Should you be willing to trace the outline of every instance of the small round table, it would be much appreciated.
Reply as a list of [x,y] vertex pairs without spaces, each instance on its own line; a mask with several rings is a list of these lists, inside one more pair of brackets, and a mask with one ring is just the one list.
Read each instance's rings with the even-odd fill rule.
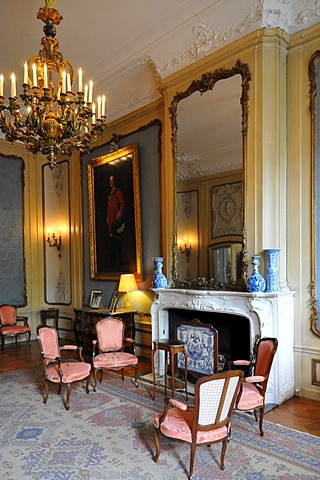
[[168,353],[170,354],[171,374],[171,382],[172,398],[174,398],[175,384],[175,361],[174,356],[179,353],[183,354],[185,358],[185,363],[184,376],[185,384],[186,400],[188,400],[187,383],[187,365],[188,361],[187,354],[185,350],[184,342],[176,339],[157,339],[153,341],[154,347],[152,351],[151,358],[152,369],[153,377],[153,401],[155,398],[155,373],[154,360],[155,354],[157,350],[161,350],[165,352],[165,396],[167,391],[167,384],[168,362]]

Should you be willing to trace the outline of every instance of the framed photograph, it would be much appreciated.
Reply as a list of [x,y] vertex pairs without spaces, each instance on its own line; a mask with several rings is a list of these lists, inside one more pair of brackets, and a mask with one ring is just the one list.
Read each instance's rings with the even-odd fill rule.
[[142,278],[142,253],[141,230],[140,195],[137,144],[133,144],[108,154],[92,159],[88,164],[88,187],[89,227],[90,273],[92,279],[99,279],[114,280],[119,279],[122,273],[133,273],[138,280]]
[[102,297],[102,290],[97,290],[91,292],[89,303],[89,307],[94,309],[98,309],[100,306],[101,301]]
[[110,303],[109,309],[111,312],[111,313],[115,312],[119,297],[120,293],[116,290],[115,290],[112,296]]

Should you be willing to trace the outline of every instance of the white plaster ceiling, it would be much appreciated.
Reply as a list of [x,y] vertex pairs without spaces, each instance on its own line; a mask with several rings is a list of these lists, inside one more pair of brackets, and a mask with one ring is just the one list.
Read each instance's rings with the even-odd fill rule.
[[[57,37],[63,57],[70,61],[75,70],[82,66],[86,78],[95,80],[95,94],[105,93],[108,99],[107,110],[108,121],[115,119],[149,102],[160,94],[156,91],[157,79],[149,65],[150,59],[162,78],[236,39],[262,26],[280,26],[290,33],[300,30],[320,21],[320,0],[96,0],[56,0],[56,8],[63,17],[63,21],[57,27]],[[22,79],[23,61],[40,50],[43,23],[36,18],[36,12],[45,4],[44,0],[1,0],[0,61],[0,71],[7,79],[13,70]]]
[[[108,123],[143,106],[160,97],[158,86],[162,79],[183,67],[248,33],[262,27],[272,27],[279,26],[291,34],[320,21],[320,0],[56,0],[55,7],[63,17],[63,21],[57,27],[57,37],[63,57],[71,62],[75,70],[82,66],[85,81],[94,80],[94,96],[105,93],[107,98],[106,114]],[[12,72],[16,72],[18,85],[22,83],[24,61],[39,51],[43,25],[36,17],[37,10],[45,4],[45,0],[1,0],[0,61],[0,72],[5,76],[6,84],[4,95],[9,96],[9,77]]]

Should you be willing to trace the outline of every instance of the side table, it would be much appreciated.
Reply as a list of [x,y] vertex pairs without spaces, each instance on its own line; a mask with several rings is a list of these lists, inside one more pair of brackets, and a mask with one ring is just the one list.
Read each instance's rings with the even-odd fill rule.
[[153,401],[155,398],[155,373],[154,360],[155,354],[157,350],[161,350],[165,352],[165,396],[167,391],[167,384],[168,362],[168,353],[170,354],[171,374],[171,382],[172,398],[174,398],[175,384],[175,355],[182,352],[185,358],[185,363],[184,376],[185,384],[186,400],[188,400],[187,383],[187,366],[188,360],[186,350],[185,352],[184,342],[176,339],[157,339],[153,341],[154,347],[151,354],[151,359],[153,378]]

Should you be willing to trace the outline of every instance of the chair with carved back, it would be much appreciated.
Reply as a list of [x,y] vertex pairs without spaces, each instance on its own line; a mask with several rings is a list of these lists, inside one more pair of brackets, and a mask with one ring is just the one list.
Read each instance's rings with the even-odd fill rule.
[[195,384],[195,396],[193,406],[174,399],[165,398],[165,407],[163,413],[159,414],[154,418],[154,422],[156,453],[153,458],[154,462],[158,461],[160,454],[160,434],[171,440],[189,445],[190,449],[189,479],[193,473],[196,447],[222,442],[220,461],[220,468],[224,470],[224,461],[228,443],[231,433],[230,421],[240,386],[243,372],[230,370],[221,373],[200,377]]
[[6,337],[15,337],[16,344],[18,335],[28,335],[29,346],[31,346],[30,340],[31,334],[31,329],[28,323],[28,317],[24,316],[18,316],[17,314],[16,307],[11,305],[2,305],[0,308],[0,329],[1,341],[2,349],[4,345]]
[[[254,411],[255,420],[258,421],[258,411],[259,413],[259,425],[260,435],[264,436],[263,423],[265,407],[265,399],[268,381],[271,369],[278,345],[278,340],[275,338],[264,337],[257,342],[255,354],[249,365],[250,372],[250,376],[244,377],[237,402],[236,409],[240,411]],[[235,361],[234,363],[236,368],[240,367],[242,361]]]
[[[89,385],[91,369],[91,364],[84,362],[82,355],[82,348],[75,345],[69,345],[59,346],[59,342],[57,330],[53,327],[40,324],[37,328],[37,334],[44,366],[45,376],[45,392],[44,403],[47,404],[49,389],[48,387],[49,383],[58,384],[58,392],[60,396],[62,384],[67,386],[67,392],[65,402],[66,411],[70,409],[71,383],[86,381],[86,393],[89,394]],[[72,352],[71,358],[63,358],[62,352]]]
[[[97,340],[93,340],[93,349],[92,364],[94,380],[94,392],[97,388],[97,378],[101,384],[104,369],[105,370],[120,370],[122,375],[122,380],[124,380],[124,367],[133,367],[135,372],[135,386],[138,386],[137,380],[138,366],[138,358],[135,351],[135,343],[133,339],[129,338],[125,338],[125,323],[121,318],[115,317],[106,317],[97,322],[95,326],[97,336]],[[128,345],[133,353],[130,353],[124,350]]]
[[[210,375],[213,373],[218,373],[218,331],[210,324],[201,323],[198,319],[192,319],[194,320],[180,322],[176,327],[175,337],[184,342],[188,360],[188,374],[190,373],[195,377],[206,375]],[[185,360],[183,355],[180,352],[177,356],[177,367],[179,371],[184,371]]]

